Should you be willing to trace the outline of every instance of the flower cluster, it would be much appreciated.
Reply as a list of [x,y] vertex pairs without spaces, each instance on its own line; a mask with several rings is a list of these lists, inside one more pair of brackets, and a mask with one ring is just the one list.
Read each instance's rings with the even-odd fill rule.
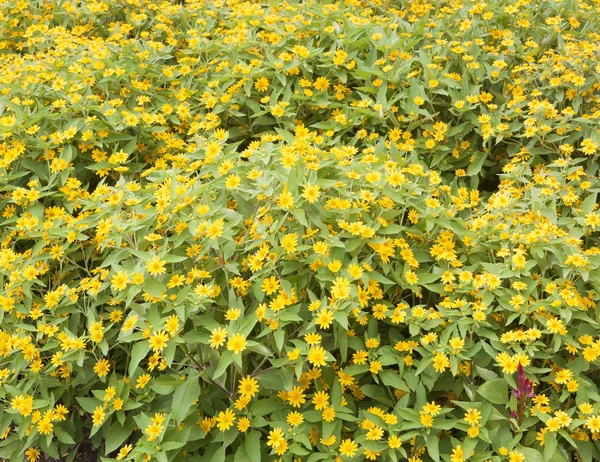
[[0,460],[30,461],[67,456],[83,440],[107,460],[159,461],[216,460],[475,462],[600,460],[600,340],[597,307],[600,297],[600,212],[598,208],[600,136],[600,6],[593,1],[446,2],[441,0],[306,2],[119,0],[7,0],[0,5],[0,423]]

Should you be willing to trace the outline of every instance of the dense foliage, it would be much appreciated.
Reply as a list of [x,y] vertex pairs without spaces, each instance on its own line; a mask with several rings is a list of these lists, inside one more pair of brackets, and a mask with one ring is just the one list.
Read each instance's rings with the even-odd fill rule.
[[362,460],[558,462],[600,460],[599,234],[600,70],[600,3],[581,0],[338,2],[95,0],[8,0],[0,8],[0,458],[15,461],[75,455],[77,443],[91,441],[104,461],[358,461]]

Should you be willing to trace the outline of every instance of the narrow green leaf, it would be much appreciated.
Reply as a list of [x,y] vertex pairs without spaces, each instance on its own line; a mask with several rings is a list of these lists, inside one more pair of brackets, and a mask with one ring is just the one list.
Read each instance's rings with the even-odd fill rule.
[[260,432],[253,430],[248,435],[245,442],[245,447],[248,457],[248,462],[261,462],[260,439]]
[[189,413],[194,402],[199,397],[201,390],[199,382],[199,375],[197,374],[192,377],[188,376],[184,383],[176,389],[173,398],[172,408],[174,417],[178,425],[182,422]]
[[145,341],[140,341],[135,344],[132,349],[130,358],[129,367],[129,375],[132,376],[139,364],[145,357],[149,351],[149,344]]
[[429,455],[434,461],[439,462],[440,458],[439,453],[439,442],[437,436],[438,435],[434,433],[430,433],[427,438],[427,450]]
[[225,351],[221,356],[218,366],[215,370],[212,379],[216,379],[223,375],[226,371],[228,367],[233,361],[233,352],[229,351]]

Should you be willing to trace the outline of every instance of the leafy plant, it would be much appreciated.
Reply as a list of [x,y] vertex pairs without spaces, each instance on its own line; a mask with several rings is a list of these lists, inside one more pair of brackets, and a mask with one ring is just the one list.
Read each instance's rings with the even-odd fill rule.
[[199,1],[97,0],[86,2],[9,0],[0,5],[0,216],[0,402],[0,459],[37,461],[42,454],[74,460],[78,444],[93,444],[103,461],[389,460],[470,462],[599,460],[600,423],[598,305],[599,264],[598,156],[598,5],[581,1],[491,3],[389,2],[296,3]]

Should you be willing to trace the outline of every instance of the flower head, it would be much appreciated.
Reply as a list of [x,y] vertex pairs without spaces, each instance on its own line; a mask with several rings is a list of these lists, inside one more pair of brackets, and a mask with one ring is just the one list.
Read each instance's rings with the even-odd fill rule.
[[533,382],[526,378],[523,367],[519,362],[518,369],[517,389],[513,389],[514,396],[518,399],[525,398],[531,398],[535,397],[535,393],[533,393]]

